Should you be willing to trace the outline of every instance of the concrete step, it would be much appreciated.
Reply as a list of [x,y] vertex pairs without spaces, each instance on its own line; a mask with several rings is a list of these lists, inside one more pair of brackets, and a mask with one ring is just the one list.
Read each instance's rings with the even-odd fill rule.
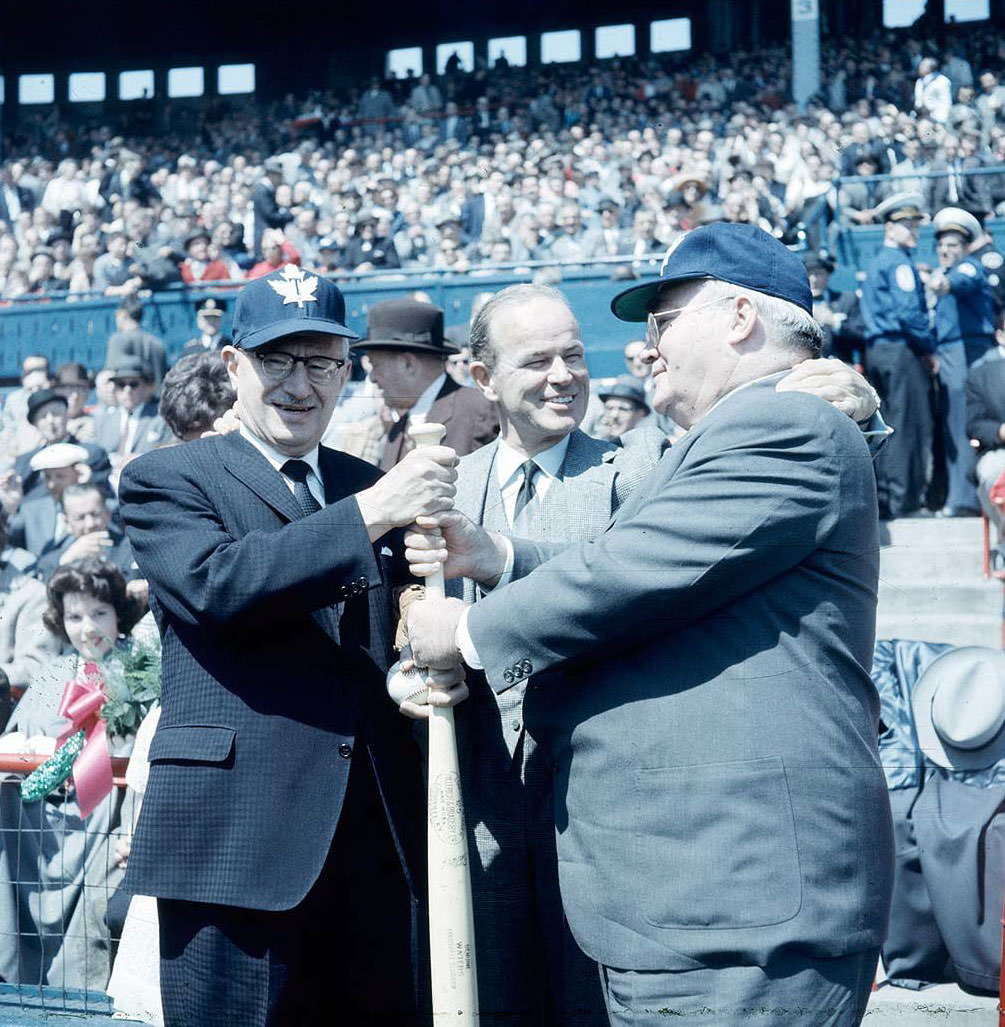
[[900,546],[887,546],[880,549],[880,580],[892,583],[914,582],[924,584],[943,583],[950,584],[984,580],[982,572],[982,550],[980,545],[927,547],[904,545]]
[[982,536],[981,519],[976,517],[962,518],[908,518],[880,524],[880,546],[888,545],[938,548],[975,546],[980,550]]
[[876,637],[887,640],[896,639],[946,643],[953,645],[978,645],[993,648],[1001,648],[1002,617],[976,616],[971,613],[935,614],[922,615],[912,614],[886,614],[882,608],[878,611]]
[[912,583],[903,579],[892,582],[881,576],[879,588],[879,608],[885,614],[971,614],[975,616],[1000,616],[1003,602],[1001,582],[995,581],[986,581],[977,575],[972,582],[966,580],[930,582],[925,574],[925,582]]

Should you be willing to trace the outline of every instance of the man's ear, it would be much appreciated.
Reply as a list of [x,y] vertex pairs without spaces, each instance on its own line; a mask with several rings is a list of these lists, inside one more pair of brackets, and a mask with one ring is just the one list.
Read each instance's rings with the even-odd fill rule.
[[758,323],[758,317],[757,310],[750,298],[742,294],[736,298],[730,321],[730,343],[736,345],[750,340]]
[[239,352],[235,346],[227,345],[222,348],[221,353],[221,357],[228,374],[232,386],[236,389],[237,383],[236,379],[239,356]]
[[469,373],[476,386],[489,401],[496,402],[498,397],[491,383],[491,372],[487,365],[480,361],[472,361],[469,366]]

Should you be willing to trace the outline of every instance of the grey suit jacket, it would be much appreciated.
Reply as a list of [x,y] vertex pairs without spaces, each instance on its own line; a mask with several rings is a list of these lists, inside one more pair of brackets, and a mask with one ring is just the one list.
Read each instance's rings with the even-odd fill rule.
[[[468,613],[468,628],[495,691],[533,675],[523,706],[529,730],[544,740],[556,764],[556,820],[563,904],[583,951],[602,964],[642,970],[689,969],[723,960],[762,965],[781,950],[831,958],[880,946],[885,929],[891,888],[892,842],[888,797],[877,751],[878,697],[869,676],[874,631],[878,560],[875,483],[868,449],[853,422],[819,399],[798,393],[776,393],[772,378],[731,394],[671,448],[597,541],[566,548],[533,572],[481,599]],[[517,541],[517,574],[545,559],[550,547]]]
[[[529,505],[524,523],[527,538],[566,544],[592,539],[603,531],[615,511],[658,461],[667,443],[666,435],[654,428],[627,433],[624,446],[592,438],[578,429],[572,433],[558,477],[539,504]],[[454,507],[489,530],[510,534],[495,470],[497,440],[460,459]],[[511,728],[519,717],[526,683],[522,683],[493,698],[506,727],[500,731],[512,758],[522,735]],[[472,580],[448,582],[448,593],[474,603],[480,593]],[[470,681],[476,705],[485,680],[474,675]],[[463,707],[457,713],[462,732],[466,713]],[[481,701],[494,701],[490,693]]]
[[[140,408],[139,424],[135,436],[132,452],[137,454],[151,451],[171,437],[171,432],[159,414],[157,402],[149,401]],[[122,424],[121,411],[118,407],[94,414],[95,442],[111,453],[115,453],[120,449]]]

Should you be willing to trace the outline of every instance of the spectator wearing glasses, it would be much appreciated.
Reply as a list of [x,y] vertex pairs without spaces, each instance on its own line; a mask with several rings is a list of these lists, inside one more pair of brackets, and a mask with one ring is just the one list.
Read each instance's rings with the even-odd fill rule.
[[116,404],[116,408],[95,415],[95,439],[121,464],[123,458],[154,449],[171,435],[159,413],[155,397],[154,376],[147,364],[136,356],[127,356],[111,368]]

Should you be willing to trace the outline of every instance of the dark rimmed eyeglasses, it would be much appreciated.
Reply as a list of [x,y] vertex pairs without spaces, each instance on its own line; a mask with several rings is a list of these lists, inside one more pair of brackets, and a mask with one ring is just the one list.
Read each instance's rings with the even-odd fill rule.
[[314,384],[327,384],[347,363],[347,359],[333,358],[321,356],[298,356],[280,351],[273,351],[263,354],[251,351],[245,351],[259,363],[265,376],[273,381],[283,381],[292,374],[297,364],[303,364],[309,381]]

